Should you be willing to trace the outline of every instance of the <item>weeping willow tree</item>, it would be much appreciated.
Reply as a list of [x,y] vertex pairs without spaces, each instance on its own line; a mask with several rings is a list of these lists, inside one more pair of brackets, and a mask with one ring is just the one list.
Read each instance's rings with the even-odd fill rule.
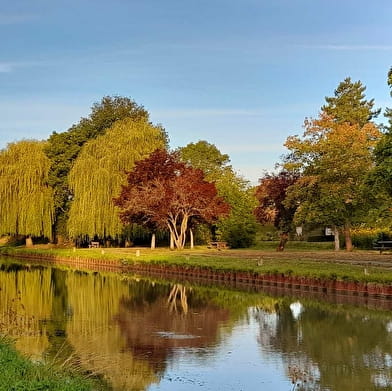
[[121,185],[126,183],[126,171],[130,171],[133,167],[135,162],[146,157],[156,149],[166,147],[167,136],[161,127],[152,125],[144,120],[137,121],[127,118],[117,122],[102,135],[86,143],[77,159],[70,173],[69,183],[74,196],[70,211],[67,227],[69,236],[74,239],[79,237],[90,238],[115,238],[121,234],[123,226],[118,217],[118,209],[114,205],[112,199],[120,193]]
[[33,140],[25,140],[9,144],[7,148],[0,152],[0,235],[24,235],[29,238],[44,236],[51,239],[53,216],[53,192],[48,183],[48,174],[50,166],[50,161],[43,151],[45,143]]

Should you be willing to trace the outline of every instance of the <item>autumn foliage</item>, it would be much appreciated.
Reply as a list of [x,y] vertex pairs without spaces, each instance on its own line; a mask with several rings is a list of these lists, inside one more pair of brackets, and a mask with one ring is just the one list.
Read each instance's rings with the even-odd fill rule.
[[319,118],[305,121],[305,131],[302,138],[294,136],[288,138],[285,145],[290,151],[285,164],[286,169],[301,172],[301,177],[294,186],[290,188],[286,205],[289,201],[298,205],[294,219],[299,223],[308,222],[333,225],[339,228],[345,235],[347,250],[351,249],[350,227],[353,223],[362,218],[370,204],[369,199],[371,193],[365,185],[367,175],[373,165],[371,152],[379,140],[381,133],[375,124],[369,122],[362,126],[346,122],[339,123],[325,113],[321,113]]
[[222,198],[217,196],[217,191],[214,184],[205,181],[203,172],[186,165],[179,161],[176,153],[169,153],[164,150],[156,150],[147,158],[136,163],[135,168],[128,175],[128,182],[122,189],[120,196],[113,201],[121,210],[120,217],[124,224],[137,223],[150,227],[168,228],[176,247],[180,249],[184,247],[187,232],[191,223],[204,222],[211,223],[221,216],[227,215],[229,211],[229,206]]
[[285,171],[282,171],[277,174],[267,174],[259,180],[259,185],[256,189],[256,197],[259,203],[254,212],[257,219],[260,223],[272,223],[276,228],[287,232],[291,223],[295,210],[295,209],[286,207],[284,204],[288,187],[292,185],[297,181],[299,176],[296,174]]
[[[281,231],[281,239],[285,238],[287,242],[288,233],[291,229],[292,223],[296,208],[295,206],[287,206],[284,202],[286,198],[288,188],[296,183],[299,177],[299,175],[295,173],[291,173],[287,171],[282,171],[277,174],[267,174],[261,178],[255,194],[259,204],[255,209],[254,213],[257,219],[261,224],[272,223],[275,227]],[[278,250],[282,251],[284,248],[284,244],[281,240]]]

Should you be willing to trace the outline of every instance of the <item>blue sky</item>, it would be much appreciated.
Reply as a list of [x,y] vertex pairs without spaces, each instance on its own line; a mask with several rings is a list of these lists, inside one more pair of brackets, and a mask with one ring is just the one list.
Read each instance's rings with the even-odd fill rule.
[[254,183],[267,170],[271,170],[284,152],[283,144],[288,135],[301,134],[304,117],[315,117],[327,96],[331,96],[340,81],[349,76],[367,86],[367,97],[374,98],[378,107],[392,106],[385,77],[392,64],[392,2],[388,0],[224,0],[118,0],[104,1],[70,0],[66,1],[30,0],[0,1],[0,149],[8,143],[25,138],[45,139],[54,131],[65,131],[82,117],[88,115],[92,104],[106,95],[128,96],[147,108],[154,122],[163,124],[169,134],[172,148],[203,139],[215,144],[221,151],[230,155],[233,167]]

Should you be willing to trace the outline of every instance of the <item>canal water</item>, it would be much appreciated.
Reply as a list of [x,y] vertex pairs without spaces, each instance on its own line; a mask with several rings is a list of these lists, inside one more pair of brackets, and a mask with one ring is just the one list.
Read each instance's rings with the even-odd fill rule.
[[190,391],[257,391],[262,390],[285,391],[300,390],[351,391],[392,390],[392,315],[389,304],[350,304],[327,297],[315,300],[305,295],[283,295],[254,289],[242,290],[235,288],[173,282],[144,277],[111,273],[85,272],[0,258],[0,333],[14,339],[16,348],[33,360],[45,360],[59,364],[75,364],[87,373],[98,376],[107,390]]

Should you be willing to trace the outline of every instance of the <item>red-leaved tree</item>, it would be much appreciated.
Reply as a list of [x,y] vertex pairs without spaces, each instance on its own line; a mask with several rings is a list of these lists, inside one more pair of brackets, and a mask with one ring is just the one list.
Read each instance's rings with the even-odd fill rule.
[[133,171],[129,172],[127,185],[123,186],[120,196],[114,199],[115,204],[121,209],[120,217],[124,224],[138,223],[150,228],[155,227],[168,228],[175,245],[178,249],[184,248],[187,232],[191,223],[202,222],[212,223],[221,216],[228,214],[230,207],[222,198],[218,197],[215,185],[204,180],[204,175],[201,170],[190,167],[179,161],[176,153],[169,153],[164,150],[156,150],[147,158],[136,163]]
[[254,212],[257,219],[260,223],[272,223],[280,232],[281,239],[277,249],[277,251],[283,251],[288,238],[288,234],[291,228],[296,209],[296,205],[287,206],[284,202],[286,198],[286,193],[288,188],[296,183],[299,177],[297,174],[284,171],[282,171],[277,174],[266,174],[259,180],[259,184],[256,189],[256,197],[259,203]]

